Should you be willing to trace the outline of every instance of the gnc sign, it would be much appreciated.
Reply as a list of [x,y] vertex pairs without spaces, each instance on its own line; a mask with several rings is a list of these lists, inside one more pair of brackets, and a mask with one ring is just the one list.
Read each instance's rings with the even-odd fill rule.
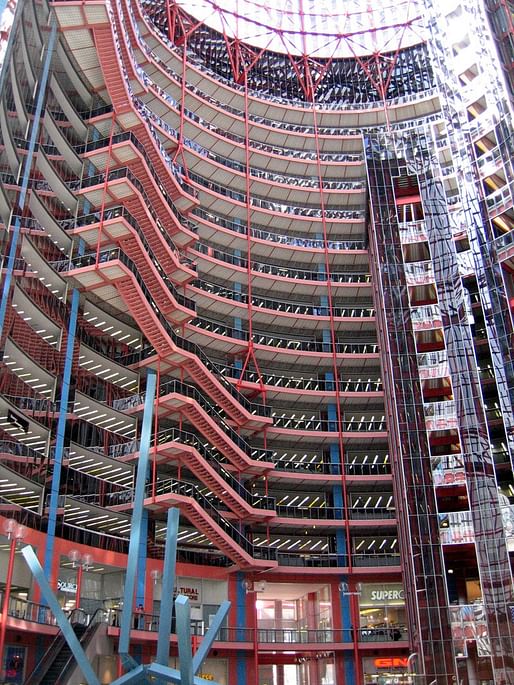
[[408,657],[383,657],[381,658],[377,658],[373,661],[376,668],[408,668]]

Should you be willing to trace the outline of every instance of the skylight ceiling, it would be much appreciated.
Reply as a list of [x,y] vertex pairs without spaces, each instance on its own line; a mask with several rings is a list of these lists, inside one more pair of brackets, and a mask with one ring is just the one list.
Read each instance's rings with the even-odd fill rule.
[[422,42],[424,38],[419,0],[375,0],[368,2],[361,0],[284,0],[280,3],[270,3],[266,0],[176,0],[178,4],[189,14],[216,30],[258,48],[295,55],[308,55],[312,58],[340,58],[374,54],[378,52],[390,52]]

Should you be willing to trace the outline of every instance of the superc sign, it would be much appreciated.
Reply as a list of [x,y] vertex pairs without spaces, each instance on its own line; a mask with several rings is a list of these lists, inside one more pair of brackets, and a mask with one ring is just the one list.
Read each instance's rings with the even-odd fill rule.
[[376,668],[408,668],[408,657],[383,657],[381,658],[377,658],[373,661]]
[[371,591],[371,600],[373,601],[404,600],[404,594],[403,589],[394,590],[387,589],[383,590],[375,590]]

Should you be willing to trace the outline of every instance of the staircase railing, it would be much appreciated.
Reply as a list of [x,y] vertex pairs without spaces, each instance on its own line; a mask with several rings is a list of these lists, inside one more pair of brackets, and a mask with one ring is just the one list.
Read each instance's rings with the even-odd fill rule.
[[[66,645],[66,640],[60,630],[41,659],[25,681],[24,685],[39,685],[61,651]],[[80,641],[84,647],[91,639],[99,623],[105,622],[106,612],[102,609],[98,609],[91,617],[83,609],[73,609],[69,615],[69,621],[71,625],[86,625],[88,626]],[[70,666],[73,659],[71,654],[64,668],[55,685],[64,685],[63,677]],[[49,610],[45,607],[40,608],[44,609]]]
[[[81,646],[85,650],[90,643],[97,631],[100,625],[106,625],[107,619],[107,611],[99,607],[92,616],[88,617],[87,627],[80,639]],[[70,657],[64,666],[59,676],[55,682],[55,685],[66,685],[71,674],[70,672],[76,664],[73,655],[70,655]]]

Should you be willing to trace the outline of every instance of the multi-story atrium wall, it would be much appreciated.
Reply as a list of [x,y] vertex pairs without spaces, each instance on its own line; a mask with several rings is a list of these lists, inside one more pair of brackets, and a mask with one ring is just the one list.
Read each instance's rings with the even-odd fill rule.
[[[191,599],[193,635],[202,635],[223,599],[233,605],[202,675],[225,685],[512,684],[514,680],[512,555],[514,551],[514,481],[513,247],[512,18],[508,2],[401,2],[392,7],[310,10],[268,10],[244,3],[227,10],[203,0],[189,6],[173,0],[20,0],[0,81],[2,268],[0,410],[0,487],[2,530],[32,544],[72,621],[103,627],[102,640],[89,628],[80,638],[96,647],[93,663],[103,684],[122,672],[117,650],[124,572],[130,562],[139,569],[132,637],[136,658],[150,662],[156,648],[167,509],[180,509],[176,588]],[[21,560],[7,564],[13,544],[2,537],[0,575],[6,632],[0,668],[12,682],[36,685],[35,666],[52,668],[57,630]],[[147,537],[136,560],[127,556],[148,369],[158,374],[144,520]],[[71,660],[51,682],[78,684]],[[170,664],[177,660],[177,644],[171,638]]]

